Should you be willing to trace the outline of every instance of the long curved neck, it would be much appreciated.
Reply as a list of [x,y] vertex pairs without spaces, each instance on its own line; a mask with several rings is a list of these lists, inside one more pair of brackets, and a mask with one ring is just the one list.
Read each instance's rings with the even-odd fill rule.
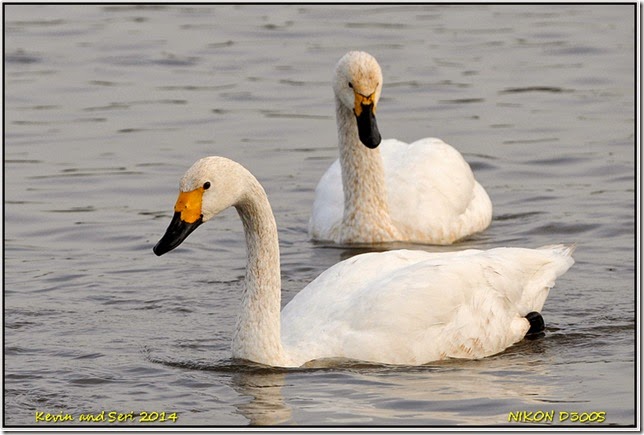
[[348,242],[360,241],[365,242],[374,242],[394,240],[396,231],[391,222],[389,211],[384,167],[379,148],[369,149],[360,142],[355,117],[351,110],[342,104],[336,96],[336,118],[338,133],[340,160],[342,171],[342,181],[345,203],[341,234],[341,241]]
[[281,287],[279,246],[277,228],[270,204],[262,187],[254,177],[249,177],[249,187],[245,197],[235,205],[243,224],[247,246],[247,261],[245,287],[242,297],[242,310],[238,319],[233,339],[232,349],[234,357],[274,366],[283,365],[284,355],[281,342],[280,329]]

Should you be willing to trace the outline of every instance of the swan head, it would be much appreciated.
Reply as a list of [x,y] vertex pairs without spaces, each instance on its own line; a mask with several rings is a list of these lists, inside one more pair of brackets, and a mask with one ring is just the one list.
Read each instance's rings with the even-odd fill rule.
[[375,116],[377,104],[381,93],[383,79],[381,69],[375,58],[366,52],[352,51],[344,55],[339,61],[336,67],[333,86],[336,97],[342,105],[353,111],[356,119],[360,141],[369,148],[375,148],[381,143],[381,136],[378,129]]
[[246,185],[244,181],[249,173],[242,166],[231,160],[221,157],[206,157],[199,160],[185,173],[180,182],[180,192],[174,208],[174,215],[164,235],[153,249],[154,253],[159,256],[172,250],[178,246],[198,227],[202,224],[229,207],[237,204],[244,195]]

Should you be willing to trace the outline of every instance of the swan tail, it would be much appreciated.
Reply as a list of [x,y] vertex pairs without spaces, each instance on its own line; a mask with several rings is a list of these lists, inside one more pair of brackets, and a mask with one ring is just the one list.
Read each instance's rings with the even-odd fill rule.
[[572,257],[572,255],[576,249],[576,242],[571,244],[555,244],[542,246],[536,249],[545,250],[549,250],[564,257]]

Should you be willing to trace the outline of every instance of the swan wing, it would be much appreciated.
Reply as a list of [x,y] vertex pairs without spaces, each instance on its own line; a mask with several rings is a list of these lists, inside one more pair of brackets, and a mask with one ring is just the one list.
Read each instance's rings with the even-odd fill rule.
[[441,244],[448,244],[474,233],[482,231],[490,224],[492,215],[492,205],[488,195],[482,187],[475,179],[470,167],[458,151],[441,140],[434,138],[425,138],[409,144],[393,139],[383,141],[381,148],[387,183],[388,197],[391,218],[398,229],[407,236],[408,240]]
[[470,250],[451,253],[430,253],[404,250],[365,254],[344,261],[327,270],[295,297],[282,311],[282,337],[285,350],[300,364],[310,360],[329,357],[339,357],[396,364],[418,364],[446,358],[479,358],[500,352],[523,338],[530,324],[524,317],[529,311],[540,311],[554,280],[572,265],[571,251],[564,247],[541,249],[499,248],[487,251]]
[[316,240],[334,240],[339,230],[342,220],[344,209],[344,201],[340,161],[337,159],[327,170],[321,178],[315,190],[315,197],[312,210],[311,217],[309,221],[309,236]]

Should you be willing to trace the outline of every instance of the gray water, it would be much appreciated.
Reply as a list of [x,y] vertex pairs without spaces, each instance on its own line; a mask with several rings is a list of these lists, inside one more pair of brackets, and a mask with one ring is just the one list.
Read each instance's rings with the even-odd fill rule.
[[[429,6],[353,5],[229,5],[157,6],[5,5],[4,258],[4,425],[48,427],[79,424],[80,414],[133,413],[134,421],[84,423],[91,427],[150,426],[139,422],[140,412],[177,413],[177,421],[155,422],[161,427],[274,425],[299,426],[434,426],[507,425],[510,413],[555,411],[554,425],[574,423],[559,420],[560,411],[605,418],[582,426],[634,425],[636,418],[635,374],[634,5],[439,5]],[[333,97],[330,82],[335,63],[349,49],[368,50],[381,62],[385,82],[377,118],[383,137],[410,141],[427,136],[440,137],[462,152],[493,201],[495,213],[491,228],[470,240],[450,247],[414,246],[431,251],[576,242],[575,265],[558,280],[542,312],[548,325],[545,338],[522,342],[496,356],[476,361],[449,361],[416,368],[351,363],[320,369],[281,370],[241,365],[230,358],[230,342],[245,270],[245,246],[239,217],[231,209],[198,230],[175,252],[158,258],[151,251],[169,223],[181,175],[198,157],[221,154],[247,166],[266,188],[279,226],[284,304],[326,268],[361,251],[311,244],[306,233],[315,184],[337,155]],[[72,415],[74,422],[36,422],[37,415]]]

